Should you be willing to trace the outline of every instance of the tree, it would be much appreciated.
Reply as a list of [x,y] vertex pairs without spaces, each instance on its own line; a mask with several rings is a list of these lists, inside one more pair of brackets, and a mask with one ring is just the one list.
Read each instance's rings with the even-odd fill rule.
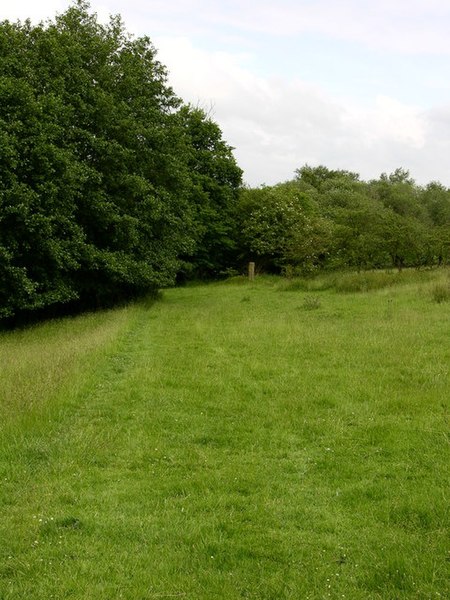
[[194,254],[186,258],[186,270],[197,276],[217,276],[234,262],[236,247],[235,214],[239,191],[242,181],[242,171],[238,166],[232,152],[233,148],[222,139],[222,133],[218,125],[201,109],[186,105],[179,110],[178,116],[187,138],[188,165],[191,177],[190,204],[194,211],[194,221],[196,242]]
[[345,170],[331,170],[322,165],[316,167],[312,167],[307,164],[296,170],[296,180],[310,186],[320,192],[322,191],[324,186],[331,181],[335,181],[344,180],[354,182],[359,181],[359,174]]
[[391,209],[396,213],[404,217],[410,217],[424,221],[426,220],[427,216],[423,205],[420,201],[420,190],[415,184],[408,171],[398,167],[393,173],[388,176],[383,173],[378,180],[370,181],[370,188],[371,194],[382,202],[384,206]]
[[391,267],[401,269],[405,267],[443,264],[450,254],[450,221],[447,217],[448,191],[435,184],[423,189],[418,187],[404,169],[398,169],[390,176],[382,175],[379,180],[368,182],[360,181],[358,174],[340,170],[332,171],[323,166],[313,168],[307,165],[298,170],[295,180],[271,187],[244,191],[239,207],[241,223],[241,247],[243,255],[256,260],[264,267],[277,271],[290,265],[296,272],[310,273],[322,268],[343,268],[350,267],[360,269]]
[[420,192],[420,200],[427,212],[428,216],[434,226],[441,226],[450,225],[450,190],[446,189],[443,185],[437,182],[431,182]]
[[428,263],[441,265],[448,262],[450,258],[450,191],[438,182],[430,182],[421,192],[420,199],[432,224],[428,234],[429,259]]
[[294,181],[274,186],[243,190],[239,206],[241,256],[254,260],[263,268],[279,271],[289,265],[297,267],[304,272],[310,272],[324,265],[328,256],[331,223],[317,214],[315,203],[307,193],[301,191],[298,182]]
[[133,39],[125,31],[119,18],[112,18],[107,26],[99,24],[95,14],[90,14],[88,3],[79,0],[53,22],[43,25],[0,23],[0,121],[2,136],[0,187],[2,198],[0,218],[0,273],[5,284],[1,299],[3,317],[24,309],[34,309],[75,300],[103,302],[157,288],[173,282],[180,263],[177,257],[193,248],[192,217],[189,201],[191,187],[185,134],[176,114],[181,102],[167,84],[165,68],[156,60],[156,52],[148,38]]

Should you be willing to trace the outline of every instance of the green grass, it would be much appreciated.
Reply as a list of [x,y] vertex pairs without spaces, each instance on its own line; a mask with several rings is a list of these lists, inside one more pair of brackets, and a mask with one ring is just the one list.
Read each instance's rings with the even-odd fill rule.
[[432,289],[432,296],[434,301],[438,303],[450,302],[450,277],[445,281],[440,281],[435,284]]
[[[281,283],[281,288],[286,291],[322,291],[332,289],[340,293],[368,292],[395,286],[412,284],[416,283],[421,285],[430,280],[445,279],[445,269],[437,270],[440,275],[436,276],[436,271],[428,270],[407,269],[402,271],[390,270],[380,270],[353,272],[327,272],[308,278],[288,278]],[[441,281],[435,285],[447,287],[449,282],[448,277],[446,283]]]
[[167,290],[160,302],[63,320],[0,336],[1,380],[0,499],[0,599],[125,599],[182,598],[195,600],[230,599],[422,599],[450,597],[449,478],[450,319],[447,304],[433,301],[433,287],[446,279],[446,272],[437,271],[414,275],[408,282],[362,293],[336,293],[336,286],[321,290],[287,289],[284,280],[269,278]]

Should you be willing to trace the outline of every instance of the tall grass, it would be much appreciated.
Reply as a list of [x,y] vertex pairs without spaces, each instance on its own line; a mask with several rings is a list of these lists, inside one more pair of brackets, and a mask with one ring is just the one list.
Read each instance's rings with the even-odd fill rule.
[[450,271],[448,271],[446,277],[442,277],[437,281],[433,285],[431,289],[432,299],[437,303],[450,302]]
[[445,278],[446,269],[427,270],[407,269],[402,271],[385,270],[353,272],[355,271],[343,272],[332,272],[320,274],[314,277],[308,278],[298,278],[282,280],[280,284],[280,289],[287,291],[319,291],[334,290],[340,293],[351,293],[368,292],[387,288],[395,286],[417,284],[423,286],[426,282],[431,281],[441,280]]
[[[20,412],[29,393],[39,408],[24,437],[11,435],[0,447],[0,505],[5,516],[0,522],[0,597],[4,600],[23,598],[135,598],[252,599],[346,598],[362,600],[444,598],[450,597],[448,530],[450,354],[447,305],[431,302],[430,291],[439,273],[405,284],[365,293],[322,291],[317,310],[305,310],[304,299],[317,293],[281,293],[280,280],[259,278],[254,283],[222,284],[167,290],[158,304],[62,322],[1,338],[3,357],[43,353],[49,367],[72,336],[81,336],[68,355],[64,376],[53,375],[52,394],[41,404],[30,375],[20,398],[10,398]],[[14,368],[2,377],[13,392]],[[7,411],[18,435],[23,424]],[[83,388],[67,402],[73,386]]]
[[9,424],[18,420],[35,419],[39,420],[42,411],[54,409],[53,399],[57,397],[66,399],[70,396],[75,397],[78,391],[84,384],[89,371],[95,372],[102,359],[110,352],[122,330],[127,327],[133,308],[125,309],[51,321],[15,332],[0,333],[0,421]]

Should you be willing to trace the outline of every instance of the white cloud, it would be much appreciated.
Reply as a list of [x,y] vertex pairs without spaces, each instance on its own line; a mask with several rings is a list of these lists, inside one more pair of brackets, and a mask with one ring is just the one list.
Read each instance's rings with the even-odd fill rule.
[[411,54],[427,53],[450,54],[450,40],[448,34],[448,28],[450,20],[450,4],[445,0],[379,0],[375,2],[371,0],[317,0],[313,2],[293,0],[286,0],[274,3],[270,0],[260,0],[257,4],[252,2],[243,3],[235,0],[228,3],[228,9],[225,14],[218,8],[219,2],[206,3],[210,8],[205,10],[207,17],[213,21],[227,23],[235,28],[250,31],[258,31],[267,35],[292,36],[306,33],[319,34],[329,38],[356,42],[362,45],[389,51]]
[[186,2],[180,0],[169,4],[172,9],[168,9],[160,2],[151,2],[149,8],[160,27],[175,34],[181,34],[180,28],[189,23],[198,31],[217,30],[226,27],[245,33],[252,32],[272,36],[296,36],[304,34],[317,34],[329,39],[349,41],[374,49],[405,54],[450,54],[450,40],[448,33],[450,18],[450,3],[446,0],[351,0],[316,0],[312,2],[305,0],[282,0],[275,3],[271,0],[248,1],[230,0],[226,3],[216,0],[193,0]]
[[[399,166],[414,169],[413,174],[423,181],[437,178],[436,167],[443,173],[443,156],[436,158],[435,149],[430,140],[437,137],[439,119],[447,124],[450,133],[450,109],[427,113],[419,108],[382,95],[378,96],[370,106],[364,107],[331,97],[325,90],[302,81],[258,76],[251,72],[251,62],[247,56],[201,51],[184,38],[162,38],[157,40],[161,60],[169,66],[171,83],[182,99],[207,107],[214,105],[214,116],[223,130],[225,139],[236,148],[235,153],[250,184],[273,183],[292,177],[294,170],[306,162],[359,171],[366,178],[376,177],[383,171],[392,171]],[[440,144],[444,143],[445,136],[441,136]]]
[[[229,0],[225,3],[220,0],[129,0],[124,4],[122,0],[91,0],[92,8],[104,19],[110,14],[121,13],[129,28],[137,34],[187,36],[203,36],[212,34],[221,39],[236,39],[244,46],[246,37],[258,34],[266,36],[273,41],[277,37],[297,37],[307,35],[319,36],[327,40],[350,42],[379,51],[418,55],[450,55],[450,3],[446,0],[317,0],[280,0],[276,3],[271,0]],[[56,12],[62,12],[71,4],[70,0],[17,0],[13,2],[3,2],[0,8],[0,19],[23,19],[30,17],[33,21],[53,17]]]
[[[139,35],[148,33],[159,50],[160,61],[170,69],[170,83],[183,99],[213,110],[213,116],[222,128],[225,139],[236,148],[235,154],[250,184],[273,183],[292,177],[294,170],[306,162],[359,171],[365,179],[400,166],[407,167],[420,182],[437,179],[450,186],[450,171],[447,162],[450,146],[450,107],[428,108],[407,101],[408,93],[402,94],[403,101],[399,101],[385,77],[386,57],[417,55],[433,68],[418,71],[413,83],[423,88],[427,83],[420,81],[420,73],[426,72],[438,98],[449,94],[445,77],[439,78],[440,68],[450,56],[450,2],[446,0],[280,0],[275,3],[271,0],[230,0],[225,3],[218,0],[138,0],[92,0],[91,4],[103,21],[111,13],[122,13],[127,30]],[[354,43],[356,48],[372,49],[371,57],[385,55],[373,79],[351,81],[352,63],[347,54],[344,60],[348,71],[338,75],[349,98],[343,98],[286,70],[283,76],[274,76],[263,72],[265,60],[270,61],[278,40],[288,38],[293,58],[299,51],[296,42],[309,37],[329,44],[323,52],[340,50],[339,40]],[[18,0],[0,6],[0,18],[23,19],[29,16],[34,20],[52,16],[68,7],[66,0]],[[327,81],[328,70],[315,80]],[[355,99],[364,96],[365,105]],[[275,60],[283,59],[281,50]],[[401,85],[413,85],[405,79]],[[407,64],[414,73],[414,63]]]
[[352,108],[348,119],[363,135],[368,147],[372,146],[380,140],[390,141],[407,145],[415,149],[423,148],[425,143],[426,127],[423,113],[419,108],[402,103],[394,99],[380,95],[376,99],[374,108],[362,110],[357,107]]
[[2,2],[0,9],[0,20],[7,20],[14,21],[19,20],[23,21],[29,18],[32,22],[36,22],[54,17],[58,13],[63,12],[69,3],[64,0],[44,0],[37,2],[30,0],[17,0],[14,2]]
[[[450,54],[450,38],[448,34],[450,19],[450,3],[446,0],[316,0],[280,0],[276,3],[271,0],[229,0],[225,3],[221,0],[129,0],[125,4],[120,0],[91,0],[92,7],[103,17],[110,13],[121,13],[130,28],[137,33],[183,35],[189,36],[214,32],[220,35],[227,35],[225,29],[243,33],[259,33],[269,36],[296,36],[304,34],[320,35],[328,39],[351,41],[370,48],[406,54]],[[54,16],[55,12],[64,10],[69,4],[69,0],[17,0],[11,3],[4,2],[0,9],[0,18],[23,19],[28,16],[35,20]]]

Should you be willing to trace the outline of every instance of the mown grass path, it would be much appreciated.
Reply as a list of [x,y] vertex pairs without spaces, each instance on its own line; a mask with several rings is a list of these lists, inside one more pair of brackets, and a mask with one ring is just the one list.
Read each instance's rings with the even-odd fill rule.
[[253,284],[222,284],[167,290],[161,301],[55,323],[1,336],[3,433],[0,443],[0,599],[128,599],[181,598],[196,600],[252,598],[257,599],[344,598],[358,599],[443,598],[450,597],[449,470],[450,323],[448,306],[431,303],[426,282],[363,294],[320,293],[316,309],[308,310],[308,293],[285,291],[278,280],[265,279]]

